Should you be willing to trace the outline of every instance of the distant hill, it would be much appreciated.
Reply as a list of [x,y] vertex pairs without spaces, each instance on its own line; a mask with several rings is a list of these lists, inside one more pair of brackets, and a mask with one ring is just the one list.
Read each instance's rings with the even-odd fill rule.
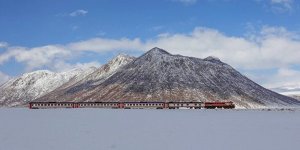
[[76,68],[65,72],[57,73],[52,72],[47,70],[41,70],[28,73],[22,75],[22,76],[12,79],[0,86],[0,106],[10,106],[8,107],[19,106],[25,104],[37,98],[54,90],[62,85],[67,82],[75,82],[79,80],[92,72],[97,68],[93,67],[87,67],[85,68]]

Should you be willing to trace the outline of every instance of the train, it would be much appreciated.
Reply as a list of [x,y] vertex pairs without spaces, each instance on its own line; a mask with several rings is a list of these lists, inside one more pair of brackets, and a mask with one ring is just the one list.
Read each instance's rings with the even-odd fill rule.
[[233,109],[235,108],[235,104],[231,101],[227,101],[225,102],[30,102],[29,105],[29,109],[40,109],[61,108],[102,108],[121,109],[214,109],[218,108],[223,109]]

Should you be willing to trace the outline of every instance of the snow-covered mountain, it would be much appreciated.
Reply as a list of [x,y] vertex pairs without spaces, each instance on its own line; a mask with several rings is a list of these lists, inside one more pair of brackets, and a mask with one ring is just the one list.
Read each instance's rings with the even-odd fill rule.
[[300,100],[300,84],[296,84],[292,85],[288,85],[280,87],[273,88],[271,89],[283,95],[287,96]]
[[83,78],[87,75],[93,72],[97,68],[93,67],[86,67],[84,68],[76,68],[65,72],[57,73],[52,72],[47,70],[41,70],[28,73],[24,74],[21,76],[10,80],[4,84],[0,86],[0,106],[7,106],[12,107],[21,105],[33,100],[55,89],[60,86],[69,81],[77,81]]
[[68,101],[74,101],[78,100],[77,95],[85,95],[85,94],[90,92],[93,88],[98,86],[99,85],[112,75],[121,68],[127,64],[133,61],[135,58],[127,55],[121,54],[111,60],[106,64],[96,70],[92,73],[81,79],[76,82],[71,81],[67,82],[53,91],[45,95],[38,99],[40,101],[66,101],[64,97],[65,93],[77,93],[75,94],[71,94],[72,98],[68,99]]
[[297,89],[293,90],[282,92],[280,94],[292,97],[297,99],[300,100],[300,89]]
[[164,50],[157,48],[153,48],[142,56],[130,61],[117,69],[112,69],[115,71],[109,71],[112,67],[109,65],[100,69],[87,77],[74,86],[68,88],[58,93],[52,93],[52,95],[45,95],[37,101],[61,100],[62,101],[203,101],[233,101],[238,107],[245,108],[276,107],[299,105],[299,101],[289,97],[284,96],[264,88],[249,79],[241,74],[229,65],[222,62],[217,58],[213,57],[209,57],[202,59],[170,54]]

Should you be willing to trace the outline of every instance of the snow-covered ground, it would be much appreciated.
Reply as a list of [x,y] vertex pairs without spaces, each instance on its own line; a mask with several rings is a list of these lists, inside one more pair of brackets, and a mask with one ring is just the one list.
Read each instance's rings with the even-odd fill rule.
[[111,150],[197,150],[201,149],[206,150],[281,150],[295,150],[300,148],[300,111],[272,111],[250,110],[124,110],[102,109],[56,109],[40,110],[16,109],[0,109],[0,150]]

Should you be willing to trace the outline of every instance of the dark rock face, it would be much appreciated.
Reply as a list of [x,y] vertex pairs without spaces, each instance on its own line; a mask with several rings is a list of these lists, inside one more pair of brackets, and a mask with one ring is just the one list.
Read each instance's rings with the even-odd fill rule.
[[[255,83],[241,74],[230,66],[220,61],[218,58],[210,57],[202,59],[177,55],[172,55],[164,50],[158,48],[154,48],[143,55],[133,60],[119,69],[108,77],[97,84],[91,84],[92,80],[87,80],[69,88],[61,93],[55,99],[66,101],[226,101],[230,100],[236,103],[237,107],[251,108],[255,108],[267,106],[273,107],[280,106],[284,106],[299,105],[299,101],[276,93],[266,89]],[[47,94],[44,100],[48,99]]]

